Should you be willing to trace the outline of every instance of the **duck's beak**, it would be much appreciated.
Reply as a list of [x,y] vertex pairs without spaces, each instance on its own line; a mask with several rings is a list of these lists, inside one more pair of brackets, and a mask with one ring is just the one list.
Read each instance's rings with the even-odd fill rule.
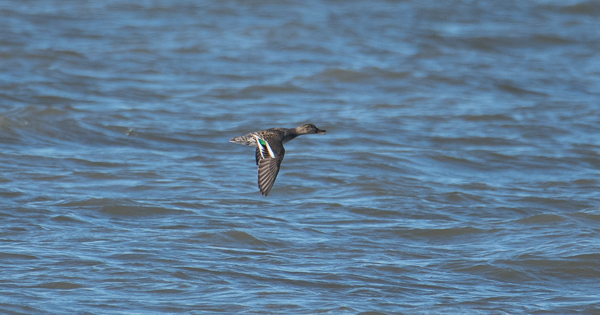
[[326,134],[326,130],[323,130],[317,129],[316,133],[319,134]]

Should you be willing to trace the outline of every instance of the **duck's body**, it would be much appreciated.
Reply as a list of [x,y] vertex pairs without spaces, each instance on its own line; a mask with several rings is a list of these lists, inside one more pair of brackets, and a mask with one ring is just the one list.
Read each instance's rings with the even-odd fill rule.
[[280,166],[285,154],[285,150],[283,144],[301,135],[310,134],[325,134],[326,130],[321,130],[311,123],[294,128],[274,128],[253,132],[246,135],[232,138],[230,142],[242,145],[257,146],[255,154],[258,169],[258,183],[261,193],[265,196],[267,196],[273,185],[280,169]]

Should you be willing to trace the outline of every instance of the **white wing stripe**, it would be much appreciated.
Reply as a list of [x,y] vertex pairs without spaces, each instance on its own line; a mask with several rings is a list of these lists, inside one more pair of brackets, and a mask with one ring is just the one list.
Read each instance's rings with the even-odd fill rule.
[[259,150],[262,159],[263,158],[264,160],[264,156],[263,152],[264,148],[262,144],[261,144],[259,139],[260,139],[257,135],[253,134],[252,135],[256,141],[257,147]]
[[267,142],[269,141],[265,141],[265,143],[266,143],[269,154],[272,157],[270,158],[274,158],[276,157],[270,146],[271,145]]

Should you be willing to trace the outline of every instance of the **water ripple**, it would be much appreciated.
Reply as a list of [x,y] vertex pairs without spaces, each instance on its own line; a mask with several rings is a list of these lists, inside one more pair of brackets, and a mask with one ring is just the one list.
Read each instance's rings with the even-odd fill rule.
[[[2,292],[0,312],[16,314],[73,313],[250,313],[339,314],[502,313],[595,314],[600,304],[593,295],[598,283],[599,155],[598,86],[598,5],[594,2],[471,2],[358,1],[168,3],[117,1],[70,3],[10,1],[0,4],[0,58],[5,66],[0,74],[0,165]],[[229,138],[269,127],[293,127],[311,122],[328,131],[327,136],[303,136],[286,144],[286,153],[275,185],[268,199],[258,193],[254,149],[228,143]]]

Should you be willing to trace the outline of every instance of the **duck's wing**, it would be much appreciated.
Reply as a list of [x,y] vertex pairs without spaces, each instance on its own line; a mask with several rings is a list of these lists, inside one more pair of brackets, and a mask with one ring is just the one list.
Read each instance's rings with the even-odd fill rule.
[[264,135],[266,136],[255,135],[256,139],[257,147],[255,154],[256,162],[258,166],[258,185],[261,192],[264,196],[267,196],[273,186],[279,171],[281,163],[285,154],[285,150],[280,137]]
[[264,158],[259,160],[258,167],[258,185],[262,195],[267,196],[273,186],[280,169],[280,166],[283,159],[283,154],[281,154],[275,158]]

